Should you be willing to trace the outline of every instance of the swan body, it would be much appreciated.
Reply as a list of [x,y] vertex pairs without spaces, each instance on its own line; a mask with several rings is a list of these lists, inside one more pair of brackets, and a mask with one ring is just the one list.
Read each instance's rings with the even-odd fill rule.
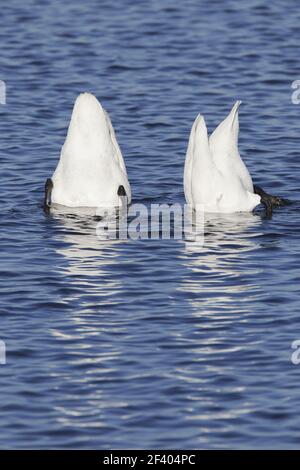
[[129,204],[131,200],[131,192],[125,165],[120,148],[118,144],[112,124],[108,115],[94,95],[87,93],[81,93],[76,100],[73,110],[66,139],[61,151],[60,159],[52,177],[51,198],[51,204],[58,204],[70,207],[115,207],[120,205],[120,196],[126,195]]
[[238,116],[239,101],[237,101],[227,117],[208,138],[204,116],[198,115],[191,129],[186,157],[184,173],[184,190],[187,203],[192,205],[194,209],[200,208],[206,212],[218,213],[251,212],[261,201],[260,195],[254,194],[252,178],[238,151],[238,133],[239,129]]

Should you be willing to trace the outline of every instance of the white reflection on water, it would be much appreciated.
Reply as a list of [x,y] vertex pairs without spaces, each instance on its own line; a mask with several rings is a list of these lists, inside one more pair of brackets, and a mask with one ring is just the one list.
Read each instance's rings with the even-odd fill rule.
[[205,215],[205,226],[204,247],[201,243],[187,241],[183,244],[182,261],[191,274],[185,277],[179,289],[187,293],[196,294],[189,297],[189,301],[196,312],[206,314],[228,310],[248,311],[248,307],[244,307],[250,295],[252,299],[259,294],[260,288],[255,281],[255,277],[262,271],[249,261],[249,253],[260,247],[255,239],[260,233],[261,218],[251,213],[240,213],[227,215]]
[[72,393],[65,397],[66,403],[60,402],[54,407],[58,415],[57,420],[59,426],[76,426],[76,430],[81,428],[100,431],[107,426],[107,409],[112,417],[116,408],[118,413],[129,405],[118,397],[110,396],[104,389],[104,384],[117,376],[121,352],[117,343],[110,340],[115,335],[119,335],[127,331],[126,325],[118,323],[116,318],[112,314],[114,297],[122,288],[122,279],[115,276],[113,267],[119,262],[119,251],[115,248],[125,240],[98,240],[95,228],[98,221],[86,215],[69,215],[56,213],[53,217],[61,224],[61,229],[58,234],[59,247],[56,246],[56,252],[60,254],[66,262],[61,264],[57,269],[64,278],[71,294],[67,293],[63,300],[67,303],[80,306],[50,330],[50,334],[59,342],[61,351],[64,355],[64,361],[67,368],[74,373],[65,375],[64,370],[55,367],[50,373],[54,378],[61,377],[65,387],[69,386]]
[[[56,214],[54,217],[62,224],[62,230],[59,235],[59,241],[63,241],[63,246],[56,247],[56,252],[63,256],[66,262],[61,264],[59,268],[60,273],[68,277],[68,282],[70,286],[78,287],[78,292],[73,296],[72,300],[81,298],[82,305],[89,305],[91,296],[101,296],[101,305],[109,304],[109,298],[106,302],[104,297],[110,297],[118,292],[121,287],[121,279],[114,276],[112,266],[118,264],[119,252],[116,248],[119,244],[124,244],[124,240],[113,239],[99,240],[96,235],[96,226],[98,221],[90,217],[73,215],[69,216]],[[86,297],[87,301],[83,301]]]

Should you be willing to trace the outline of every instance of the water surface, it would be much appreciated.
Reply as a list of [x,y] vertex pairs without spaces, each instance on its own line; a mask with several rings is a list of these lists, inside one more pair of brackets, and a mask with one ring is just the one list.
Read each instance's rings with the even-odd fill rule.
[[[299,210],[300,146],[299,129],[300,107],[291,103],[291,82],[299,78],[299,9],[296,1],[211,1],[187,0],[181,3],[168,0],[130,2],[55,0],[10,1],[2,6],[0,79],[7,84],[7,104],[0,106],[0,196],[1,254],[0,339],[7,343],[7,365],[0,365],[0,448],[86,448],[298,448],[300,441],[299,400],[299,368],[291,363],[291,342],[300,338],[300,258]],[[206,222],[204,247],[184,240],[98,241],[95,235],[95,220],[44,214],[41,208],[44,183],[55,168],[75,98],[80,91],[93,91],[110,114],[126,161],[135,203],[184,203],[182,175],[189,130],[198,112],[204,113],[210,131],[227,113],[236,99],[244,101],[240,111],[240,150],[256,182],[270,191],[295,200],[294,204],[276,212],[270,221],[258,213],[213,218]]]

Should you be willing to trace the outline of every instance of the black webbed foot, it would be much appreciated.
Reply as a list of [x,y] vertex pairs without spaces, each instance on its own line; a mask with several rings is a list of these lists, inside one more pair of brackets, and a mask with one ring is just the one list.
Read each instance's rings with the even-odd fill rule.
[[48,178],[46,181],[45,185],[44,204],[44,211],[47,213],[49,213],[51,204],[51,195],[53,187],[53,183],[51,178]]
[[117,192],[118,196],[126,196],[126,192],[124,186],[122,185],[120,185]]
[[254,185],[254,193],[259,195],[261,198],[261,203],[265,206],[266,210],[266,215],[269,217],[273,216],[272,215],[273,209],[274,207],[278,207],[290,204],[290,201],[286,199],[277,196],[273,196],[265,192],[263,189],[256,185]]

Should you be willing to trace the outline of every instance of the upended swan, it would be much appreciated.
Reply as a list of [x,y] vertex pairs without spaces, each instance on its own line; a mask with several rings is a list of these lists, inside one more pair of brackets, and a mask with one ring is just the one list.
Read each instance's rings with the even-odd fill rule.
[[268,216],[272,214],[272,208],[287,203],[284,199],[267,194],[260,188],[253,184],[251,176],[238,151],[238,136],[239,130],[238,111],[241,101],[237,101],[229,114],[214,131],[209,138],[203,115],[198,115],[191,129],[186,156],[184,172],[184,189],[186,201],[195,209],[199,208],[205,212],[218,213],[250,212],[261,203],[265,205]]
[[117,142],[114,130],[108,114],[103,108],[94,95],[87,93],[81,93],[76,100],[73,110],[66,139],[61,151],[60,159],[52,177],[46,180],[44,206],[48,210],[52,204],[57,204],[70,207],[118,207],[121,203],[121,197],[127,196],[127,203],[131,202],[131,191],[124,162],[120,148]]

